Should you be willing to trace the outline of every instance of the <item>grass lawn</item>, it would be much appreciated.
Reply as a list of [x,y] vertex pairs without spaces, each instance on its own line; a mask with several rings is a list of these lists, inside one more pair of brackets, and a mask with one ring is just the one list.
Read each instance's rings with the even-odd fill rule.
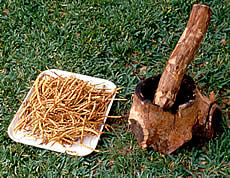
[[[229,12],[230,6],[228,0],[199,1],[195,0],[158,0],[141,1],[111,0],[69,1],[39,0],[35,2],[18,0],[0,1],[0,149],[0,177],[36,177],[93,176],[106,177],[110,176],[119,177],[146,176],[150,177],[154,176],[158,177],[179,176],[183,177],[192,176],[224,176],[230,175],[230,124],[230,64],[229,53],[230,19]],[[152,150],[141,150],[127,124],[127,119],[132,100],[132,95],[138,82],[145,78],[161,73],[169,56],[176,44],[186,25],[193,4],[198,2],[207,4],[212,8],[213,12],[210,26],[195,58],[189,66],[187,72],[196,82],[207,97],[212,90],[216,95],[216,102],[221,106],[223,114],[223,124],[224,130],[222,135],[207,141],[202,145],[185,145],[170,155],[164,155]],[[7,129],[13,117],[33,82],[41,71],[46,70],[46,67],[75,72],[107,79],[124,89],[116,97],[127,98],[128,102],[114,102],[110,115],[121,115],[123,119],[108,119],[108,123],[112,126],[111,131],[103,134],[97,148],[103,153],[93,153],[85,157],[77,157],[41,149],[14,142],[8,137]]]

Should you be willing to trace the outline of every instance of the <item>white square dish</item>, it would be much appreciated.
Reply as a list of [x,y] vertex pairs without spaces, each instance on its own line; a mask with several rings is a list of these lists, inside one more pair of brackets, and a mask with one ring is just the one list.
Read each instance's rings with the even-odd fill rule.
[[[15,115],[8,128],[8,134],[10,138],[16,142],[18,142],[29,145],[37,147],[54,151],[63,153],[65,152],[72,155],[83,156],[85,156],[93,152],[93,151],[96,147],[98,143],[100,136],[86,136],[83,141],[82,144],[86,146],[91,148],[91,149],[75,144],[71,145],[73,146],[68,146],[64,147],[60,144],[58,143],[54,143],[54,144],[51,142],[47,144],[41,144],[43,140],[39,139],[35,139],[34,137],[27,136],[26,137],[24,132],[22,131],[18,131],[15,133],[14,129],[16,126],[20,118],[19,119],[19,114],[23,107],[23,103],[25,103],[30,97],[33,91],[32,87],[28,93],[20,107]],[[116,85],[112,82],[104,79],[98,78],[93,77],[79,74],[60,70],[54,69],[49,69],[51,70],[42,71],[44,72],[40,73],[36,80],[37,80],[44,74],[48,74],[55,77],[55,73],[63,77],[68,77],[72,76],[87,82],[94,85],[97,84],[97,87],[100,88],[104,87],[110,91],[112,91],[116,89]],[[105,115],[108,116],[110,110],[113,102],[114,97],[115,99],[115,94],[114,94],[110,103],[109,104]],[[100,129],[100,131],[102,131],[104,126],[103,124]],[[105,116],[104,121],[105,124],[107,118]]]

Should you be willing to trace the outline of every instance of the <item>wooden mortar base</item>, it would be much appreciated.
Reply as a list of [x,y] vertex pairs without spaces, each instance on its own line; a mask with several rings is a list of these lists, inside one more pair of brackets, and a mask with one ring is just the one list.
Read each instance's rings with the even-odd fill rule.
[[169,154],[177,149],[185,143],[191,140],[193,136],[199,136],[208,138],[212,138],[214,135],[215,128],[221,120],[221,111],[218,105],[212,102],[198,90],[192,78],[185,75],[182,82],[178,95],[174,104],[169,110],[164,109],[152,103],[156,89],[161,76],[154,76],[143,81],[138,84],[135,91],[129,117],[129,124],[131,129],[135,134],[138,142],[143,149],[151,147],[156,151]]

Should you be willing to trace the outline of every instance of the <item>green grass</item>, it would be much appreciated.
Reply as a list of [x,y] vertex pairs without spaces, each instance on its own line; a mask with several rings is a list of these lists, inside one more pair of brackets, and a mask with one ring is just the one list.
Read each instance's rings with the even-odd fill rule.
[[[47,1],[39,0],[34,2],[17,0],[5,1],[0,0],[0,134],[0,177],[53,177],[72,176],[124,177],[141,176],[150,177],[154,176],[158,177],[179,176],[183,177],[192,176],[218,177],[230,175],[230,131],[227,127],[229,120],[230,71],[229,46],[230,27],[229,18],[229,0],[196,1],[192,0],[150,1],[92,0],[88,2],[82,1],[75,2],[69,1]],[[187,145],[179,149],[170,156],[161,154],[152,150],[142,150],[137,143],[135,137],[127,126],[127,119],[135,87],[140,80],[162,72],[169,56],[176,44],[186,25],[193,3],[207,3],[213,10],[211,24],[196,56],[188,68],[188,74],[192,76],[206,96],[213,90],[216,94],[216,101],[221,106],[223,114],[223,123],[224,131],[222,135],[208,141],[202,146],[192,146]],[[19,99],[23,100],[32,82],[41,71],[47,68],[45,67],[59,69],[103,78],[113,81],[117,86],[124,88],[118,96],[128,98],[128,102],[115,102],[111,110],[111,115],[121,115],[122,119],[109,119],[108,123],[112,125],[112,132],[107,132],[102,136],[97,148],[103,153],[94,153],[86,157],[76,157],[40,149],[14,142],[8,137],[7,130],[9,124],[20,105]],[[10,13],[5,13],[4,9],[8,9]],[[227,42],[224,45],[223,39]]]

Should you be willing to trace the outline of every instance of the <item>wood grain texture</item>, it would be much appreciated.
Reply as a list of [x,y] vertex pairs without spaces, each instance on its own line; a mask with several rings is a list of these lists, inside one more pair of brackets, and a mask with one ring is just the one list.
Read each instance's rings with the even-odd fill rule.
[[195,4],[192,9],[187,25],[176,46],[169,58],[167,62],[166,66],[160,79],[155,95],[153,103],[163,108],[171,108],[174,103],[176,99],[178,91],[179,91],[183,77],[186,72],[187,67],[196,54],[199,48],[201,42],[204,37],[210,22],[211,10],[208,6],[199,4]]
[[185,75],[184,79],[183,79],[181,88],[178,94],[177,102],[177,107],[173,108],[176,110],[166,110],[152,103],[153,96],[148,92],[156,87],[160,77],[153,77],[145,80],[138,84],[133,99],[133,104],[132,104],[129,116],[129,126],[136,136],[136,138],[140,146],[144,149],[151,147],[156,151],[168,154],[173,152],[187,142],[191,140],[193,136],[197,136],[205,138],[211,138],[214,136],[216,128],[221,120],[221,111],[218,105],[212,102],[197,89],[191,78]]

